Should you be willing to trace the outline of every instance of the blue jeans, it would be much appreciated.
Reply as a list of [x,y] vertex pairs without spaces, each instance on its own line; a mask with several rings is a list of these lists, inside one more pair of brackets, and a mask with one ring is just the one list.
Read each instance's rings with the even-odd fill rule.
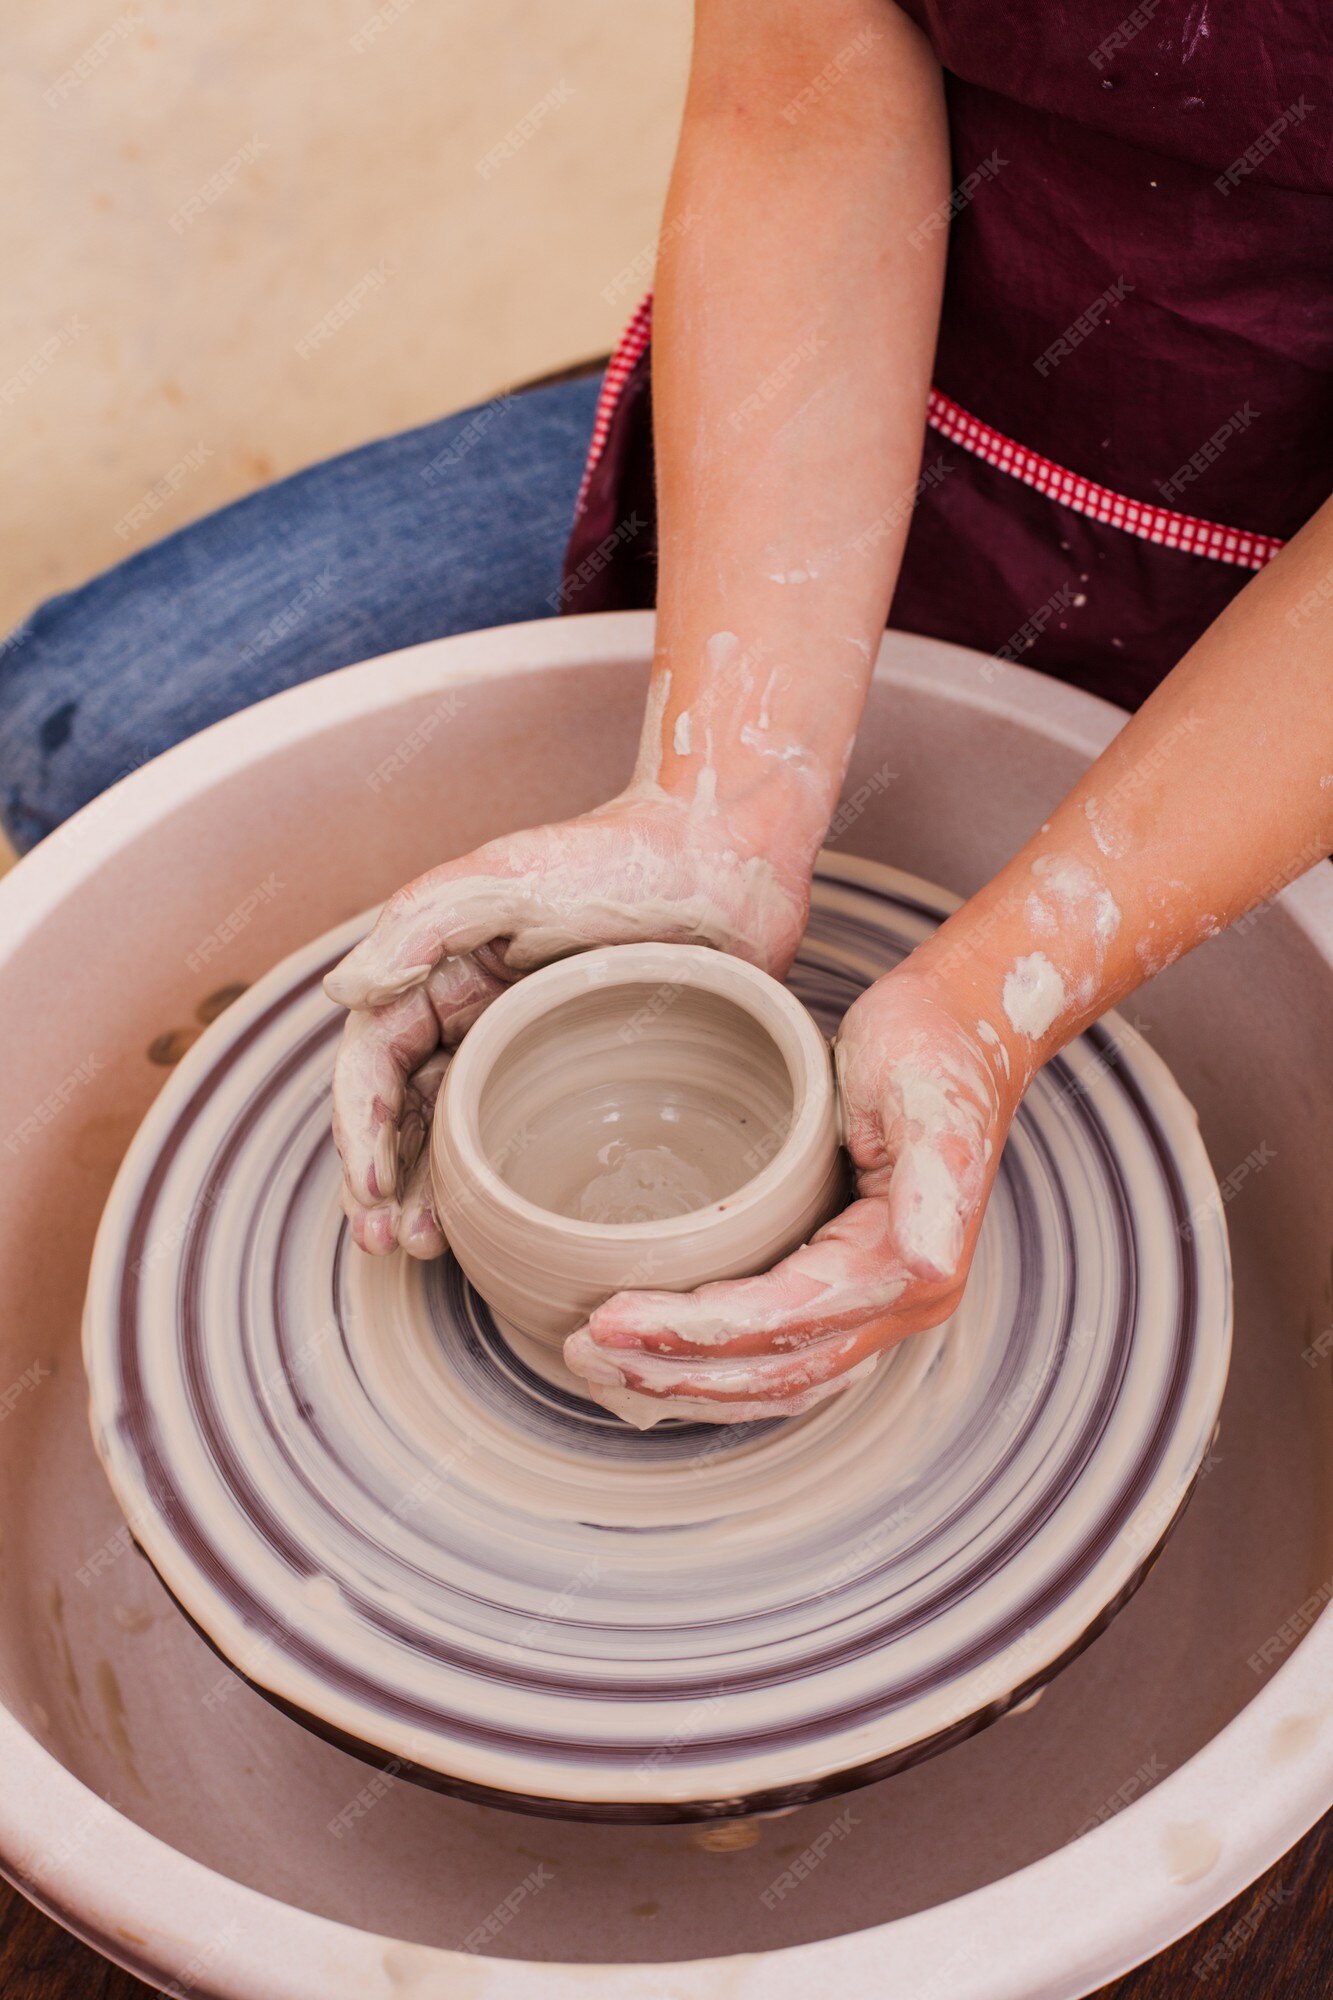
[[129,770],[229,713],[325,672],[433,637],[551,615],[600,383],[594,376],[525,391],[334,458],[250,496],[137,553],[102,576],[41,606],[0,649],[0,815],[15,846],[26,849]]

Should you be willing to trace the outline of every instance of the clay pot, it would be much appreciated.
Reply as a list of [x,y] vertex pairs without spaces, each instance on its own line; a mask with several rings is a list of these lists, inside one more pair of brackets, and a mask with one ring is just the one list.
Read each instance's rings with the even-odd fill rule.
[[432,1171],[441,1221],[459,1264],[496,1313],[519,1331],[556,1346],[613,1292],[629,1289],[689,1290],[707,1281],[762,1271],[805,1240],[845,1195],[831,1054],[822,1034],[800,1001],[768,974],[734,957],[699,946],[643,943],[588,952],[540,969],[499,997],[470,1030],[449,1070],[432,1127]]

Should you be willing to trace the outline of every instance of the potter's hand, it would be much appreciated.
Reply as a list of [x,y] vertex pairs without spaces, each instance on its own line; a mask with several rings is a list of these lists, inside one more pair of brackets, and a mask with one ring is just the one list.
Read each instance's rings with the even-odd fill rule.
[[634,1420],[653,1421],[653,1404],[627,1405],[624,1390],[659,1401],[661,1417],[706,1400],[712,1420],[736,1422],[799,1413],[837,1391],[888,1346],[947,1317],[959,1302],[1016,1097],[994,1044],[986,1045],[909,960],[865,992],[847,1013],[836,1046],[844,1131],[860,1198],[764,1276],[709,1284],[693,1293],[627,1292],[609,1299],[565,1345],[567,1364],[590,1382],[592,1395]]
[[431,1202],[426,1133],[448,1052],[491,999],[519,975],[575,951],[624,941],[696,942],[724,949],[780,975],[788,968],[803,930],[808,906],[808,862],[750,842],[723,810],[697,814],[688,802],[661,794],[628,793],[579,818],[506,836],[422,876],[389,899],[372,931],[325,979],[330,997],[352,1009],[338,1053],[334,1081],[334,1132],[344,1165],[343,1204],[359,1246],[380,1254],[400,1246],[417,1257],[438,1257],[445,1245]]

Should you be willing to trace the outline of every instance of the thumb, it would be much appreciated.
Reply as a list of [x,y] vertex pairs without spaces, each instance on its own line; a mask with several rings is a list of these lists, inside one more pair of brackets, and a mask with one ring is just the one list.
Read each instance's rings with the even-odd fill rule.
[[441,958],[465,954],[498,935],[507,935],[517,922],[529,894],[523,882],[499,873],[477,872],[471,859],[437,869],[400,891],[386,903],[370,933],[327,974],[323,985],[330,999],[352,1010],[379,1007],[426,980]]

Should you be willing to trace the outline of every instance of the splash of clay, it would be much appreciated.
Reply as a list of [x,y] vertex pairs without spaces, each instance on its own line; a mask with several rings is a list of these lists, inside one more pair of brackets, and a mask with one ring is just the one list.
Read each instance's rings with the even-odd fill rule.
[[1111,894],[1086,865],[1072,857],[1057,855],[1040,856],[1032,865],[1032,873],[1040,879],[1046,892],[1055,899],[1067,921],[1073,921],[1090,910],[1094,942],[1104,948],[1116,934],[1121,921],[1121,913]]
[[715,674],[723,674],[734,668],[739,660],[743,649],[739,637],[733,632],[724,630],[713,634],[705,644],[705,659],[710,670]]
[[1000,1035],[991,1022],[983,1019],[977,1022],[977,1032],[979,1039],[993,1049],[1006,1077],[1011,1076],[1011,1062],[1008,1049]]
[[1065,1005],[1065,987],[1060,975],[1043,952],[1034,952],[1019,957],[1005,978],[1002,995],[1005,1014],[1015,1030],[1033,1040],[1039,1039],[1049,1031]]
[[663,724],[670,693],[672,676],[669,668],[661,668],[652,677],[645,711],[635,776],[655,782],[660,774],[663,755]]
[[1093,839],[1100,853],[1108,859],[1122,859],[1128,851],[1128,843],[1122,834],[1107,823],[1095,797],[1085,801],[1083,809]]

